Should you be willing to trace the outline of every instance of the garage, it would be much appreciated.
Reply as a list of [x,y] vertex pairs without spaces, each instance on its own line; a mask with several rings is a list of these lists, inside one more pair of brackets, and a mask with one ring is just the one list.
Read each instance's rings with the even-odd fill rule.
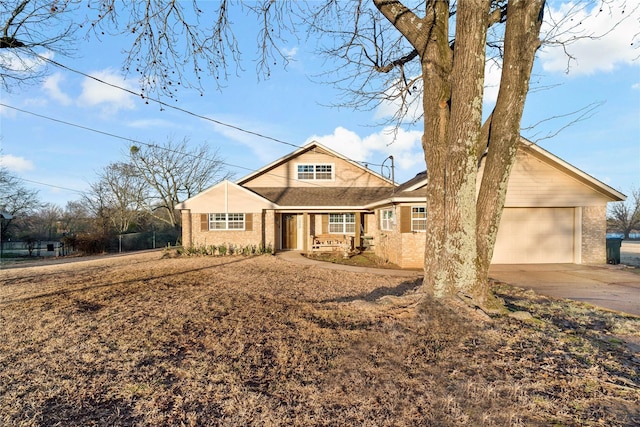
[[505,208],[503,213],[492,260],[492,264],[565,263],[574,263],[574,208],[543,208]]

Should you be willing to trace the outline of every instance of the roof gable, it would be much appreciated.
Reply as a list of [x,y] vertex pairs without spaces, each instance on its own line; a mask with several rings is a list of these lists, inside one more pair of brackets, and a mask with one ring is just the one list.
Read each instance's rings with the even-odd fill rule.
[[[313,141],[297,150],[238,180],[237,185],[249,187],[280,187],[303,186],[331,186],[335,187],[345,186],[347,181],[351,185],[361,187],[374,187],[378,186],[389,187],[394,185],[391,180],[360,164],[324,146],[317,142]],[[334,164],[335,180],[324,182],[312,182],[298,180],[296,174],[296,162],[307,164],[311,163],[322,164]]]
[[[563,174],[577,183],[581,184],[583,189],[588,189],[605,199],[609,201],[618,201],[625,200],[626,196],[595,178],[587,174],[576,167],[563,160],[522,137],[518,151],[521,159],[524,156],[530,156],[538,160],[559,173]],[[415,198],[426,197],[427,172],[425,171],[418,174],[413,178],[399,185],[393,195],[392,200],[388,198],[378,201],[386,203],[393,201],[399,201]],[[509,190],[513,191],[514,183],[516,179],[513,172],[510,178],[507,196],[509,198]],[[481,169],[485,166],[483,160]],[[565,195],[565,202],[569,201]],[[574,185],[574,189],[579,188]]]
[[217,213],[223,206],[225,211],[244,212],[247,206],[254,206],[268,208],[277,208],[277,205],[259,195],[228,180],[224,180],[212,186],[193,197],[186,200],[176,205],[174,209],[189,209],[195,212],[213,212],[211,209],[215,208]]
[[560,171],[566,174],[612,201],[622,201],[626,199],[625,195],[606,184],[567,162],[549,152],[538,145],[521,137],[521,144],[520,149],[546,163]]

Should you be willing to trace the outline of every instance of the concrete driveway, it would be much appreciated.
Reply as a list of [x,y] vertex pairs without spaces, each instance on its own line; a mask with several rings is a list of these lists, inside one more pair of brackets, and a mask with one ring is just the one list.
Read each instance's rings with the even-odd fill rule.
[[516,265],[491,265],[489,276],[493,279],[526,289],[531,289],[539,294],[553,297],[585,302],[603,308],[640,316],[640,275],[626,270],[624,266],[591,266],[571,264],[520,264]]

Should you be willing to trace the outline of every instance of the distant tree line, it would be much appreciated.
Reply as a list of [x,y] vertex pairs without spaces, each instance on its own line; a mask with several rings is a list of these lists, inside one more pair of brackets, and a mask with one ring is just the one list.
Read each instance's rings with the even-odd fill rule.
[[607,226],[608,232],[618,233],[623,235],[624,239],[629,239],[632,233],[640,233],[640,187],[631,190],[631,194],[626,201],[610,204],[607,217]]
[[175,205],[197,194],[213,184],[231,177],[217,151],[206,142],[194,148],[190,146],[188,137],[178,141],[169,138],[163,143],[151,143],[140,146],[131,146],[122,161],[110,163],[97,172],[96,178],[79,200],[71,201],[62,207],[55,204],[42,202],[37,191],[29,188],[5,167],[0,167],[0,211],[3,215],[1,233],[2,242],[21,241],[32,244],[38,241],[60,241],[70,249],[87,253],[113,252],[123,249],[123,236],[127,235],[125,249],[141,249],[179,243],[181,232],[180,214],[173,209]]

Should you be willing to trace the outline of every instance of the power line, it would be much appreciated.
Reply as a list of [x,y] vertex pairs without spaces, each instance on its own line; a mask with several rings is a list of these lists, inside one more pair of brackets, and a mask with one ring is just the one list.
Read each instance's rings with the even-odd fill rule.
[[168,104],[158,99],[152,98],[145,94],[137,93],[134,91],[103,80],[96,77],[62,64],[49,58],[37,54],[39,58],[56,66],[91,79],[105,85],[121,90],[138,97],[155,102],[164,107],[170,108],[190,115],[195,117],[201,119],[251,135],[268,140],[297,148],[302,148],[295,144],[285,141],[253,131],[249,130],[233,125],[205,116],[193,112],[174,105]]
[[[154,144],[152,144],[104,131],[55,118],[37,113],[29,111],[2,103],[0,103],[1,106],[44,119],[56,122],[65,125],[74,127],[107,136],[133,143],[143,145],[152,148],[159,149],[189,157],[198,157],[192,154],[183,152]],[[258,170],[250,168],[244,166],[236,165],[215,159],[205,159],[218,162],[223,165],[234,168],[246,170],[250,172],[257,172]],[[287,177],[268,172],[264,173],[280,178],[285,178]],[[323,187],[322,185],[314,183],[307,183],[313,186]],[[56,186],[43,183],[37,183],[46,186],[56,187]],[[296,181],[300,181],[294,178],[288,178]],[[77,190],[70,190],[82,193],[85,193]]]
[[[112,83],[107,82],[94,76],[75,69],[53,60],[40,55],[36,55],[41,59],[58,67],[74,73],[78,74],[102,84],[112,87],[141,98],[155,102],[162,106],[176,110],[200,119],[204,120],[248,134],[299,149],[304,147],[256,132],[252,131],[192,112],[183,108],[168,104],[158,99],[151,98],[144,94],[140,94],[128,89]],[[27,114],[44,119],[114,138],[150,147],[164,150],[185,156],[189,156],[193,157],[193,155],[153,144],[148,143],[89,127],[33,112],[22,109],[2,103],[0,105]],[[57,188],[82,194],[87,194],[83,191],[21,178],[20,178],[24,181],[53,188]],[[258,170],[249,168],[220,161],[220,163],[229,167],[246,170],[250,172],[257,172]],[[369,166],[384,166],[373,163],[358,161],[342,157],[354,162],[361,164],[365,163]],[[281,177],[272,173],[266,172],[268,174]],[[321,186],[319,184],[311,183],[311,185]],[[332,152],[327,155],[335,156]]]
[[[118,135],[108,132],[85,126],[48,116],[22,109],[2,103],[0,103],[1,106],[8,108],[27,114],[69,126],[100,134],[132,143],[143,145],[152,148],[157,148],[178,154],[191,157],[195,157],[193,154],[186,153],[149,143]],[[256,170],[242,166],[230,164],[225,162],[219,162],[222,164],[231,167],[242,169],[252,172]],[[215,159],[207,159],[212,161]]]
[[[148,95],[136,92],[130,89],[111,83],[105,81],[99,78],[83,72],[46,57],[39,55],[35,55],[44,61],[71,72],[78,74],[102,84],[115,88],[146,100],[155,102],[162,106],[176,110],[200,119],[204,120],[232,129],[267,140],[293,147],[297,149],[303,148],[301,146],[273,137],[249,130],[205,116],[193,112],[164,102],[159,99],[149,97]],[[383,165],[351,159],[348,160],[361,164],[367,163],[369,165],[382,167]]]
[[19,177],[16,177],[16,178],[26,182],[28,182],[39,185],[55,188],[73,192],[81,194],[86,194],[86,192],[81,190],[73,189],[56,185],[44,183],[37,181],[27,179]]

